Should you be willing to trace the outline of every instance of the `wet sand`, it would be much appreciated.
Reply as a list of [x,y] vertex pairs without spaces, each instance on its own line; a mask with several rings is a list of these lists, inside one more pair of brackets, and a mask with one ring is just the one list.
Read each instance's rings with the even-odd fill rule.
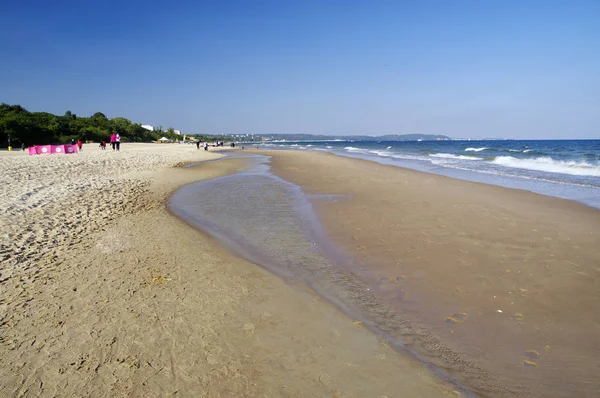
[[275,174],[302,187],[309,194],[350,195],[351,199],[334,202],[323,200],[313,202],[328,237],[354,256],[357,261],[344,266],[373,288],[373,291],[405,321],[399,336],[410,348],[483,396],[597,396],[600,389],[600,360],[596,357],[600,349],[600,211],[569,201],[506,188],[464,181],[324,153],[289,151],[260,151],[273,157],[270,163]]
[[0,154],[2,194],[0,290],[0,395],[8,397],[100,396],[175,396],[330,397],[399,396],[416,397],[457,396],[452,386],[437,379],[418,362],[400,355],[365,328],[342,314],[301,284],[280,279],[256,265],[228,253],[206,235],[195,230],[169,213],[165,205],[173,191],[190,182],[232,174],[247,166],[243,158],[203,163],[187,169],[177,166],[220,157],[189,146],[123,144],[121,153],[105,152],[86,145],[82,154],[32,157],[14,152]]

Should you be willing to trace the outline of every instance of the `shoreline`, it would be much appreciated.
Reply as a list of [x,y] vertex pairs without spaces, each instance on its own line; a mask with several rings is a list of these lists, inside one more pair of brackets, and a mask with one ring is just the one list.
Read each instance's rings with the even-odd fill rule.
[[243,161],[233,159],[205,163],[186,169],[176,166],[205,157],[185,148],[164,148],[123,145],[121,154],[95,154],[93,147],[72,158],[24,158],[8,162],[13,183],[21,182],[16,201],[4,196],[1,203],[12,224],[3,226],[3,262],[0,303],[4,315],[0,322],[0,351],[4,360],[0,370],[0,391],[7,395],[47,396],[75,394],[101,396],[127,395],[137,396],[179,394],[186,395],[353,396],[378,395],[433,396],[455,395],[453,388],[422,369],[420,364],[399,355],[364,328],[357,325],[301,285],[275,277],[263,269],[228,253],[204,234],[193,229],[171,214],[165,205],[172,192],[187,183],[231,173],[245,166]]
[[[560,396],[576,391],[592,393],[596,363],[589,355],[599,343],[592,331],[599,324],[597,296],[600,269],[596,267],[600,211],[573,201],[507,188],[455,179],[373,162],[321,153],[277,150],[258,152],[270,156],[273,173],[302,187],[307,194],[351,195],[352,199],[335,203],[320,201],[313,203],[330,239],[358,259],[360,264],[350,268],[409,320],[421,325],[451,349],[470,361],[527,386],[536,396],[540,391],[536,383],[546,384],[550,390],[540,390]],[[440,358],[439,348],[434,347],[426,340],[418,343],[406,335],[417,351],[479,393],[485,391],[496,396],[488,382],[467,371],[452,358]],[[587,368],[591,370],[570,375],[560,364],[578,362],[577,369]],[[387,282],[396,276],[402,276],[401,298],[397,298],[397,288]],[[570,331],[580,337],[570,336],[564,331],[570,323],[579,327]],[[569,295],[570,289],[576,289],[579,295]]]
[[[333,153],[337,155],[376,162],[469,181],[484,183],[517,189],[523,189],[533,192],[578,201],[599,209],[600,203],[597,198],[600,194],[600,170],[594,161],[587,162],[574,154],[582,150],[582,140],[567,140],[565,146],[558,144],[558,153],[554,156],[548,145],[536,145],[541,141],[524,141],[519,145],[505,145],[500,141],[490,141],[478,148],[465,148],[465,144],[430,142],[426,143],[362,142],[337,144],[333,141],[321,146],[316,142],[305,145],[291,144],[283,145],[265,145],[264,150],[304,150]],[[593,142],[591,152],[595,151]]]

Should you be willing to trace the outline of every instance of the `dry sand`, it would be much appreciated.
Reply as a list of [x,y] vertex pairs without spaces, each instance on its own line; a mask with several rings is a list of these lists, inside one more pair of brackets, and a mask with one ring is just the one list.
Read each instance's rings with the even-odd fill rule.
[[255,265],[226,253],[207,237],[169,214],[164,203],[176,188],[193,181],[231,173],[245,166],[243,159],[222,160],[184,169],[175,166],[220,156],[183,145],[123,144],[120,154],[86,145],[79,155],[52,155],[31,157],[18,152],[0,154],[1,181],[0,222],[0,397],[168,397],[227,397],[238,396],[263,397],[341,397],[454,396],[453,387],[436,379],[416,361],[399,355],[363,328],[299,285],[282,281]]
[[350,195],[350,200],[316,202],[315,207],[331,239],[359,260],[360,265],[348,265],[352,271],[371,283],[406,322],[400,338],[417,352],[485,396],[567,396],[598,397],[600,391],[600,211],[569,201],[501,187],[469,182],[324,153],[271,151],[273,172],[283,178],[302,186],[307,193]]

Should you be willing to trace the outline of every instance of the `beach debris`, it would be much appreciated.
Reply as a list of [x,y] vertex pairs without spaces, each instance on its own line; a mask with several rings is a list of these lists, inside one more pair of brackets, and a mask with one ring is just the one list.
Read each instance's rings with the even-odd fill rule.
[[396,283],[400,283],[407,280],[407,277],[403,275],[401,275],[395,278]]
[[353,321],[353,324],[356,326],[360,326],[363,324],[361,323],[363,322],[357,320]]
[[511,273],[512,272],[511,269],[507,269],[506,268],[505,273]]
[[454,324],[461,323],[468,319],[468,314],[466,313],[456,313],[451,316],[447,317],[445,321],[448,324]]
[[548,355],[548,354],[550,347],[549,345],[546,345],[544,349],[546,355]]
[[152,278],[152,282],[158,283],[163,282],[170,281],[171,279],[172,278],[164,277],[159,275]]
[[524,366],[527,367],[537,367],[537,363],[535,361],[529,360],[524,358],[523,361]]
[[534,350],[526,350],[525,352],[525,356],[530,359],[537,359],[540,357],[540,353],[538,351]]
[[503,311],[499,309],[496,311],[499,313],[503,313]]

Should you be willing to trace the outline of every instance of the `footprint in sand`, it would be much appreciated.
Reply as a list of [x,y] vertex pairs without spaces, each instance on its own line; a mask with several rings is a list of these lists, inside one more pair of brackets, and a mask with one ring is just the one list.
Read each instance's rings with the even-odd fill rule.
[[540,354],[538,351],[534,350],[526,350],[524,353],[523,363],[525,367],[537,367],[537,362],[534,361],[540,358]]
[[525,316],[521,313],[515,313],[509,318],[512,320],[518,321],[516,322],[519,324],[524,324],[524,322]]
[[250,323],[247,323],[243,325],[243,329],[246,335],[253,335],[255,330],[255,328],[254,324]]
[[525,352],[525,356],[530,359],[532,360],[537,359],[540,357],[540,353],[538,351],[534,350],[526,350]]
[[468,318],[468,314],[466,313],[456,313],[451,316],[447,317],[445,321],[448,324],[456,324],[461,323],[467,320]]

